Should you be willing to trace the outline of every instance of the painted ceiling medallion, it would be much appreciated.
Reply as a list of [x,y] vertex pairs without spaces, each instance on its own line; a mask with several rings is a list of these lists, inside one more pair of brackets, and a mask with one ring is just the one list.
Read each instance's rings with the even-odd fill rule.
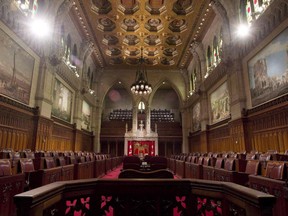
[[92,5],[91,7],[92,11],[96,13],[97,14],[108,14],[112,9],[112,7],[110,1],[104,0],[92,0]]
[[160,44],[161,44],[161,40],[159,36],[157,35],[151,35],[147,36],[144,40],[144,42],[148,45],[152,46],[156,46]]
[[122,23],[121,26],[122,29],[126,31],[132,32],[137,30],[140,27],[136,19],[132,18],[125,18]]
[[164,27],[162,23],[161,19],[157,19],[154,18],[150,19],[145,23],[145,28],[150,31],[153,32],[158,32],[164,28]]
[[177,0],[173,5],[173,11],[178,15],[186,15],[192,12],[193,11],[192,4],[192,0]]
[[102,41],[103,44],[108,45],[116,45],[119,41],[117,37],[113,35],[104,35],[104,37]]
[[161,63],[164,65],[170,66],[175,64],[175,61],[174,60],[169,58],[164,57],[161,59]]
[[174,20],[170,22],[169,27],[169,29],[173,32],[182,32],[187,29],[186,22],[184,19],[174,19]]
[[109,47],[106,51],[106,55],[111,56],[117,56],[121,54],[121,50],[118,48],[113,47]]
[[129,1],[125,0],[121,0],[119,5],[118,6],[118,10],[122,13],[126,15],[131,15],[138,11],[139,9],[139,2],[135,1],[136,0]]
[[167,36],[166,43],[169,45],[175,45],[177,46],[181,44],[182,43],[180,35],[173,35],[168,37]]
[[102,18],[101,17],[98,21],[98,26],[97,26],[99,30],[106,32],[107,31],[113,31],[116,27],[115,23],[110,19],[106,17]]
[[123,40],[123,43],[126,45],[133,45],[131,46],[136,45],[140,42],[140,39],[135,35],[126,35]]
[[164,49],[163,54],[169,57],[173,56],[172,57],[179,55],[178,54],[177,50],[178,49],[174,48],[169,47],[169,48]]

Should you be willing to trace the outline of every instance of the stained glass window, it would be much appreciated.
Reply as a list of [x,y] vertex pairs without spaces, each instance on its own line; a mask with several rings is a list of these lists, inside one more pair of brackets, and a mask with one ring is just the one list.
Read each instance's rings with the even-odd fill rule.
[[218,65],[219,55],[219,47],[218,40],[216,36],[214,36],[213,45],[213,60],[214,66]]
[[240,0],[240,8],[241,20],[242,22],[246,22],[250,25],[255,20],[265,11],[272,1],[273,0]]
[[208,46],[207,51],[207,57],[208,71],[212,65],[212,57],[211,48],[212,47]]

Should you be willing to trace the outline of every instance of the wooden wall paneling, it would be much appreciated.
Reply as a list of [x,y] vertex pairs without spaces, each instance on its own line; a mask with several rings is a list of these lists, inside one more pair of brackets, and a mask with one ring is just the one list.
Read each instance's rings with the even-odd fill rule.
[[94,137],[93,132],[83,131],[81,131],[82,136],[80,137],[82,137],[81,142],[82,150],[87,151],[93,151],[93,143]]
[[37,125],[36,141],[35,146],[35,150],[43,150],[47,151],[49,150],[53,150],[52,148],[51,141],[53,125],[53,120],[44,117],[38,116],[36,116],[36,121],[35,121]]
[[75,151],[74,140],[74,135],[73,130],[74,130],[72,125],[68,125],[59,124],[58,122],[54,122],[53,126],[51,142],[52,149],[51,150],[70,151],[70,150]]
[[202,131],[200,136],[201,136],[200,138],[201,148],[200,152],[207,152],[208,150],[208,132],[206,131]]
[[10,99],[0,95],[0,105],[1,109],[0,116],[0,148],[11,148],[15,150],[20,150],[28,148],[32,150],[34,140],[33,139],[35,131],[34,130],[34,115],[37,109],[31,108],[27,106],[16,101]]
[[287,100],[288,96],[287,95],[267,103],[253,109],[247,111],[246,116],[249,122],[249,127],[251,131],[251,138],[253,147],[259,151],[266,152],[267,150],[274,149],[280,152],[284,152],[288,146],[287,131],[288,133],[288,104]]
[[234,151],[234,146],[230,144],[232,144],[232,140],[231,138],[229,129],[228,124],[225,124],[225,125],[210,129],[209,128],[208,137],[208,151],[216,152],[229,151]]

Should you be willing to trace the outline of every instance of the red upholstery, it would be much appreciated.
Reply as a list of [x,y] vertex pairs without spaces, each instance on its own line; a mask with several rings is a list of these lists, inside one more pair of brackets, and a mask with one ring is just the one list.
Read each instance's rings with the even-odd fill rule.
[[284,162],[276,161],[270,161],[267,163],[266,172],[266,177],[274,179],[283,180],[284,176],[285,167],[285,163]]
[[203,165],[208,166],[210,166],[211,162],[210,158],[211,159],[210,157],[205,157],[203,160]]
[[54,168],[55,166],[54,158],[52,157],[48,157],[44,159],[45,163],[44,164],[44,168],[47,169]]
[[215,168],[219,168],[217,169],[223,168],[224,164],[224,159],[222,158],[217,158],[215,165]]
[[34,166],[32,159],[28,158],[24,158],[20,159],[20,172],[22,173],[35,171]]
[[0,159],[0,177],[7,176],[11,176],[12,174],[11,164],[9,159]]
[[235,159],[233,158],[228,158],[225,160],[224,169],[230,171],[236,170],[235,169]]
[[260,162],[257,160],[249,160],[246,165],[246,168],[245,173],[254,175],[258,175],[260,172]]

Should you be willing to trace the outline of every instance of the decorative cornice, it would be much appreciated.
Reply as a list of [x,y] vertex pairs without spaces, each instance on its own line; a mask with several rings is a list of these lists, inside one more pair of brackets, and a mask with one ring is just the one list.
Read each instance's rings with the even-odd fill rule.
[[271,101],[258,106],[247,110],[243,109],[242,114],[243,116],[247,116],[258,113],[259,112],[266,111],[266,109],[268,109],[272,107],[279,106],[287,107],[287,104],[284,104],[288,102],[288,94],[287,94],[281,97]]
[[27,105],[23,104],[19,102],[9,98],[2,95],[0,95],[0,102],[4,103],[5,104],[10,105],[17,108],[30,112],[34,114],[37,114],[39,109],[37,108],[39,107],[33,108],[34,107],[30,107]]

